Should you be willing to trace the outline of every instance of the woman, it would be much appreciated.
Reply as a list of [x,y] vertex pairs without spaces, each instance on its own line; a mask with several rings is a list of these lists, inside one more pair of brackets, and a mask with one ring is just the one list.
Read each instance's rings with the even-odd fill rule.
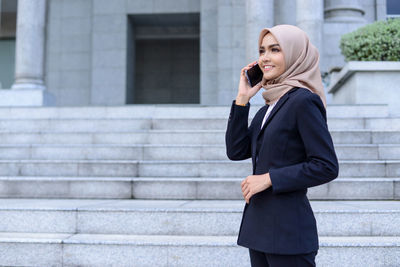
[[[253,174],[245,178],[241,184],[243,195],[246,202],[241,223],[237,244],[249,248],[251,266],[289,267],[294,266],[315,266],[315,258],[319,248],[316,221],[307,196],[307,188],[326,183],[338,177],[338,163],[333,144],[327,125],[325,97],[319,69],[319,55],[317,50],[310,42],[304,31],[293,25],[278,25],[274,27],[262,29],[259,39],[259,58],[257,63],[263,71],[263,80],[251,89],[244,72],[254,66],[254,62],[242,69],[237,97],[232,104],[226,134],[227,156],[232,160],[242,160],[252,157]],[[266,89],[262,94],[267,103],[256,114],[248,128],[249,100],[262,88]]]

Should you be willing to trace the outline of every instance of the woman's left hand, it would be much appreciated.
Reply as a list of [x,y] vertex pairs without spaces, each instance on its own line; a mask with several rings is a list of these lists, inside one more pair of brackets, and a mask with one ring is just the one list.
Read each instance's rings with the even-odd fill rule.
[[242,181],[241,186],[244,198],[245,198],[247,204],[249,204],[249,201],[252,196],[257,193],[267,189],[268,188],[272,185],[269,173],[265,173],[267,174],[257,175],[251,175],[247,177]]

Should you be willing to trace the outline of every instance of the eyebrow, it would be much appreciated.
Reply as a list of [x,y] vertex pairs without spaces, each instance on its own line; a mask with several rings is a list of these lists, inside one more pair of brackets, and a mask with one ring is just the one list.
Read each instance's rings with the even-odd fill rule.
[[[269,49],[270,48],[274,46],[279,46],[279,44],[271,44],[273,45],[269,45]],[[264,46],[260,46],[260,49],[264,49]]]

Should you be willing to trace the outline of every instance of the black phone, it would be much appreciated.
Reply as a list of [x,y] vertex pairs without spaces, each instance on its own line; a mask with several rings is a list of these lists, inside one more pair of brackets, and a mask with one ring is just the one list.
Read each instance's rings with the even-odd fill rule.
[[248,81],[252,88],[254,86],[262,80],[263,74],[263,73],[258,64],[257,62],[253,67],[246,71],[245,70],[246,76]]

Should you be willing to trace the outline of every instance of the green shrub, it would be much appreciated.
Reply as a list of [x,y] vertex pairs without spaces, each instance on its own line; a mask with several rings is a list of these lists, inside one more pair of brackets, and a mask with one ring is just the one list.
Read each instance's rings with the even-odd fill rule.
[[390,19],[387,21],[378,21],[360,28],[350,33],[343,35],[340,42],[340,48],[344,56],[346,61],[400,61],[400,19]]

